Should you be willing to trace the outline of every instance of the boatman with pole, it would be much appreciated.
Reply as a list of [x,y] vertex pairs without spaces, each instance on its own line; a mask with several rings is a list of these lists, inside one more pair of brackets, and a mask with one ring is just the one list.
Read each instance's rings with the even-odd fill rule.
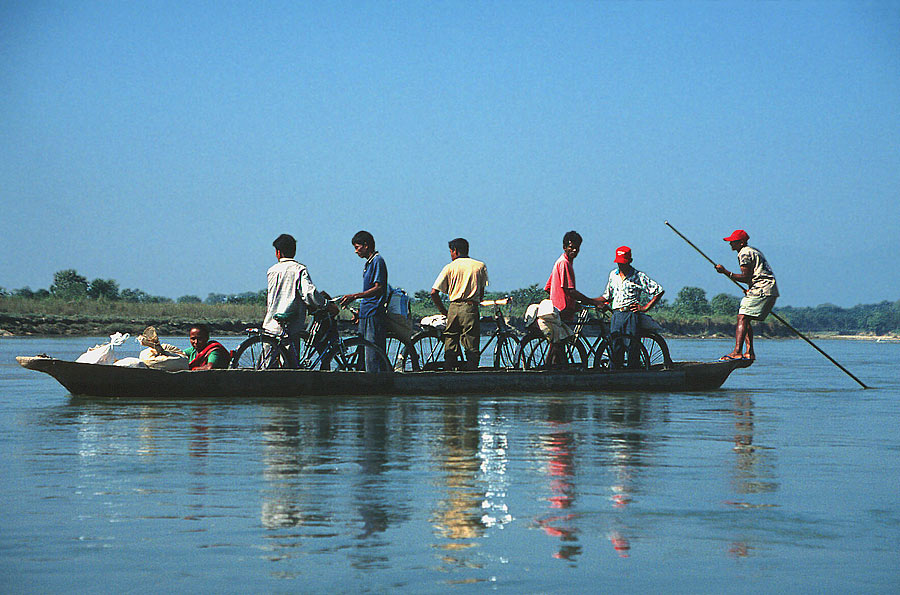
[[[455,238],[448,243],[451,260],[442,270],[434,282],[430,297],[439,311],[447,317],[446,327],[443,333],[445,360],[448,369],[477,370],[480,356],[480,316],[479,305],[484,296],[485,287],[488,283],[487,269],[484,263],[469,257],[469,244],[465,238]],[[440,297],[440,293],[446,293],[450,301],[449,308],[445,307]],[[459,365],[460,346],[465,353],[465,365]]]
[[[741,273],[732,273],[719,263],[715,265],[716,271],[739,283],[745,283],[749,285],[741,301],[737,319],[735,335],[735,349],[724,356],[720,360],[746,359],[752,362],[755,358],[751,320],[764,320],[771,311],[779,294],[774,274],[763,254],[757,249],[748,245],[749,237],[746,231],[738,229],[723,240],[730,243],[730,248],[738,253],[738,261],[741,269]],[[746,353],[742,353],[743,345],[746,341],[747,347]]]

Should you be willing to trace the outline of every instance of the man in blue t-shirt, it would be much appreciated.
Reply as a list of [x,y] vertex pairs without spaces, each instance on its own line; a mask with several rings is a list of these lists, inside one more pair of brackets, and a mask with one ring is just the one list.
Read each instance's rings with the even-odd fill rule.
[[[351,241],[358,256],[366,261],[363,273],[363,292],[345,295],[341,300],[341,307],[355,300],[360,299],[359,316],[359,333],[365,338],[384,350],[386,346],[385,317],[385,306],[387,298],[388,274],[384,260],[376,250],[374,237],[367,231],[359,231],[353,237]],[[371,372],[383,371],[380,360],[372,349],[366,349],[366,371]]]

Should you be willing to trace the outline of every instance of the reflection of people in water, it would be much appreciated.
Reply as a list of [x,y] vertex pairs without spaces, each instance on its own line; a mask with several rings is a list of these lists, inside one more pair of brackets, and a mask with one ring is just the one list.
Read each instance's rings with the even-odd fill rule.
[[[449,551],[471,547],[474,543],[468,541],[483,535],[484,527],[481,521],[481,511],[482,497],[474,485],[480,468],[478,421],[478,402],[469,401],[461,405],[448,403],[443,412],[444,423],[442,434],[443,441],[440,455],[444,481],[445,495],[437,504],[437,508],[432,515],[432,521],[439,535],[450,541],[440,544],[443,549]],[[457,562],[451,557],[445,557],[445,562]]]
[[[615,481],[610,487],[612,494],[610,498],[611,506],[618,511],[625,512],[633,501],[636,490],[634,483],[636,469],[640,467],[647,448],[643,427],[646,423],[644,398],[635,396],[608,399],[604,403],[607,407],[599,409],[598,421],[602,422],[609,428],[609,432],[602,439],[608,446],[609,463],[615,474]],[[631,544],[627,536],[628,531],[621,518],[616,517],[614,525],[608,533],[608,537],[615,552],[621,557],[629,557]]]
[[[568,429],[572,414],[563,403],[554,402],[550,404],[548,412],[549,433],[540,436],[540,444],[547,457],[547,472],[550,478],[549,486],[551,495],[547,498],[553,511],[568,511],[573,507],[576,497],[574,479],[575,435]],[[577,544],[579,531],[575,523],[577,515],[573,513],[555,513],[537,520],[547,535],[558,537],[563,544],[553,556],[560,559],[573,560],[581,553],[582,548]]]
[[[780,485],[771,478],[774,472],[771,464],[767,460],[765,454],[768,449],[754,444],[754,427],[753,400],[747,396],[736,396],[733,402],[733,413],[735,417],[735,430],[733,451],[737,454],[732,481],[734,491],[742,497],[738,499],[725,501],[728,505],[743,509],[753,509],[766,508],[773,505],[759,502],[749,502],[751,496],[775,492]],[[729,555],[737,557],[747,557],[754,548],[744,539],[739,539],[730,545],[728,551]]]

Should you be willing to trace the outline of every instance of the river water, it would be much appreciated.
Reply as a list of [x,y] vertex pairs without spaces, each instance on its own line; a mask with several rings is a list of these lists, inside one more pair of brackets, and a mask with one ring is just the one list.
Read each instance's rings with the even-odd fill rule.
[[[799,340],[757,341],[758,363],[733,373],[722,389],[703,393],[593,394],[588,393],[272,400],[147,401],[73,398],[51,377],[20,368],[13,357],[43,353],[71,360],[100,338],[4,338],[0,340],[0,450],[4,467],[0,493],[0,592],[467,592],[548,593],[621,592],[897,592],[900,574],[900,343],[822,341],[818,344],[875,390],[864,390],[807,345]],[[731,341],[672,340],[673,359],[711,360],[730,350]],[[120,357],[138,354],[133,341],[117,351]],[[186,347],[184,338],[164,340]]]

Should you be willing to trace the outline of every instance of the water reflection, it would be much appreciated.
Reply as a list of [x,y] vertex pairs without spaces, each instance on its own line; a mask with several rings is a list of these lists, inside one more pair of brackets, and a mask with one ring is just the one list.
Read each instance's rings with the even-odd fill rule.
[[542,456],[544,457],[549,491],[547,498],[551,513],[538,519],[537,522],[547,535],[558,538],[561,542],[557,551],[552,555],[557,558],[574,561],[582,550],[578,542],[577,514],[572,510],[576,503],[575,469],[576,437],[570,427],[574,414],[572,407],[560,402],[556,401],[549,404],[547,411],[547,423],[548,431],[538,437]]
[[[774,480],[775,475],[774,464],[771,459],[771,449],[755,443],[754,402],[748,395],[736,395],[732,400],[731,412],[734,417],[734,443],[733,450],[736,456],[732,472],[731,483],[735,493],[742,497],[738,500],[730,500],[725,503],[739,509],[751,511],[773,506],[762,502],[750,502],[746,496],[755,496],[777,492],[780,484]],[[729,555],[740,558],[747,557],[756,549],[751,538],[741,536],[731,543],[727,550]]]
[[614,551],[621,557],[629,557],[632,546],[630,536],[634,530],[629,524],[628,510],[639,491],[638,480],[641,468],[649,464],[647,458],[652,446],[647,437],[652,434],[651,397],[643,395],[614,396],[606,400],[597,408],[595,419],[598,423],[596,441],[604,461],[609,468],[611,477],[609,502],[613,512],[607,536]]
[[[470,397],[424,400],[415,398],[331,399],[233,404],[200,403],[185,405],[74,403],[66,412],[77,424],[79,451],[83,459],[115,455],[176,459],[180,447],[185,490],[197,498],[188,508],[218,507],[218,501],[248,489],[254,493],[265,538],[266,558],[275,561],[293,558],[314,539],[319,551],[348,551],[349,563],[358,568],[381,567],[390,563],[388,532],[421,513],[431,526],[433,545],[445,570],[482,568],[484,561],[473,549],[484,544],[491,531],[501,531],[524,515],[552,545],[552,557],[576,565],[589,547],[603,546],[616,556],[631,557],[637,537],[653,533],[653,525],[634,509],[644,491],[653,493],[658,473],[660,448],[670,437],[668,401],[658,395],[608,395],[573,398],[566,396],[512,400]],[[712,410],[718,420],[723,411],[733,420],[723,428],[710,423],[719,438],[728,439],[730,464],[721,469],[736,498],[723,498],[730,507],[746,511],[770,505],[757,499],[778,490],[771,450],[758,444],[753,400],[746,393],[725,397],[729,406]],[[739,533],[729,541],[728,555],[744,556],[755,549],[750,539]],[[239,463],[230,473],[236,483],[232,488],[219,486],[223,459]]]
[[[447,403],[441,412],[442,424],[439,436],[439,450],[436,454],[440,472],[438,484],[442,492],[436,503],[431,519],[438,535],[447,540],[439,545],[441,549],[452,551],[474,546],[473,539],[482,535],[484,531],[481,509],[483,494],[476,487],[480,465],[479,405],[476,399]],[[457,562],[456,558],[446,557],[446,562]]]

